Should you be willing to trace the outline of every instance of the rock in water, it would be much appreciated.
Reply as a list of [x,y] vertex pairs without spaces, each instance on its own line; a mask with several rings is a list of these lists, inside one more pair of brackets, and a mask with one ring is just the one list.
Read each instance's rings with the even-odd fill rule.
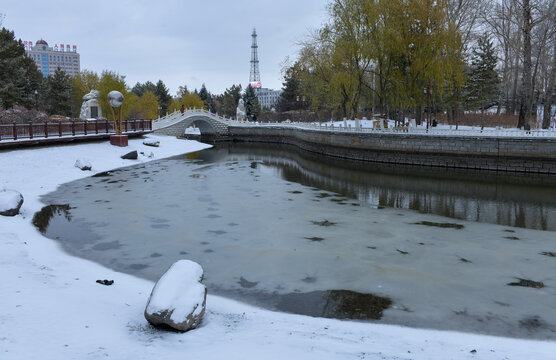
[[197,327],[201,322],[205,312],[207,288],[201,283],[203,276],[203,268],[198,264],[189,260],[179,260],[171,266],[163,276],[156,283],[149,298],[144,314],[148,322],[155,326],[170,327],[176,330],[184,332]]
[[74,165],[74,166],[84,171],[93,169],[91,163],[86,160],[82,159],[77,159]]
[[143,141],[143,144],[147,146],[155,147],[159,147],[160,142],[156,140],[152,139],[147,139]]
[[0,190],[0,215],[7,216],[14,216],[18,214],[19,210],[22,205],[24,200],[22,195],[18,192],[14,190]]
[[126,159],[135,160],[138,158],[138,154],[137,151],[133,151],[121,156],[122,159]]

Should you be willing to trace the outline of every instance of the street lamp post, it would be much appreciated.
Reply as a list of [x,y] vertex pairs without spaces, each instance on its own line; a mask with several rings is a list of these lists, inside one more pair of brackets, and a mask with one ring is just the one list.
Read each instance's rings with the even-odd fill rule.
[[35,106],[38,111],[38,91],[36,90],[34,90],[35,100]]

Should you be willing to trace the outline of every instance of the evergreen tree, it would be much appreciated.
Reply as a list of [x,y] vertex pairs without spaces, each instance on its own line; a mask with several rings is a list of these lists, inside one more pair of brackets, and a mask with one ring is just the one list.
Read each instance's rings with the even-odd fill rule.
[[177,97],[181,99],[185,94],[189,93],[187,86],[188,85],[183,85],[185,86],[179,86],[177,93],[176,92]]
[[250,86],[248,86],[245,91],[243,98],[246,110],[246,115],[249,116],[255,116],[255,117],[259,115],[261,109],[260,104],[257,97],[254,89]]
[[159,104],[161,109],[160,110],[160,117],[165,116],[168,111],[168,107],[172,98],[167,87],[165,85],[162,80],[159,80],[156,85],[156,88],[154,92],[158,99]]
[[45,104],[47,113],[51,115],[57,114],[55,115],[71,116],[71,95],[72,85],[70,77],[63,71],[59,68],[57,68],[54,74],[48,77],[46,83]]
[[497,58],[495,54],[493,43],[488,38],[486,34],[478,39],[476,48],[473,51],[471,67],[466,85],[467,101],[470,109],[480,109],[482,114],[482,120],[484,125],[484,111],[486,107],[494,102],[498,95],[500,81],[497,73],[495,69],[497,64]]
[[147,80],[144,84],[137,82],[134,86],[131,91],[137,95],[139,97],[140,97],[147,91],[151,91],[152,93],[156,93],[157,86],[153,83]]
[[203,83],[198,95],[205,103],[209,97],[209,93],[204,83]]
[[32,107],[35,103],[34,91],[39,89],[42,77],[33,60],[26,56],[24,46],[21,40],[16,40],[13,32],[3,28],[0,31],[0,106],[6,109],[10,108],[17,104],[28,107]]
[[296,109],[299,107],[297,96],[299,96],[302,90],[301,87],[301,82],[299,76],[299,71],[300,65],[298,61],[295,64],[286,70],[284,77],[282,92],[278,101],[277,107],[279,111],[288,111]]
[[241,85],[232,85],[232,87],[226,89],[223,96],[222,104],[222,110],[226,115],[231,116],[235,116],[239,100],[241,97],[241,92],[242,88]]

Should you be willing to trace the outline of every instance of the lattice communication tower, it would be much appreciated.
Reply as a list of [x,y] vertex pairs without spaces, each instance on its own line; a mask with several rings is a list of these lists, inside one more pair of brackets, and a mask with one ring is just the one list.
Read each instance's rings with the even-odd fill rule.
[[258,54],[257,35],[255,28],[253,30],[252,37],[251,54],[249,86],[253,88],[262,88],[260,77],[259,66]]

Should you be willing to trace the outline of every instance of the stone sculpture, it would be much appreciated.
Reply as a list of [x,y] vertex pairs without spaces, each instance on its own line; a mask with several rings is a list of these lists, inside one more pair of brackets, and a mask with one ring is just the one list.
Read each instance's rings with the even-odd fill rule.
[[82,99],[84,100],[81,107],[80,114],[80,119],[95,119],[102,118],[102,110],[99,102],[97,101],[100,96],[100,92],[96,90],[91,90],[90,92],[84,95]]
[[239,121],[244,121],[246,118],[246,111],[243,99],[239,99],[239,102],[236,111],[236,119]]

